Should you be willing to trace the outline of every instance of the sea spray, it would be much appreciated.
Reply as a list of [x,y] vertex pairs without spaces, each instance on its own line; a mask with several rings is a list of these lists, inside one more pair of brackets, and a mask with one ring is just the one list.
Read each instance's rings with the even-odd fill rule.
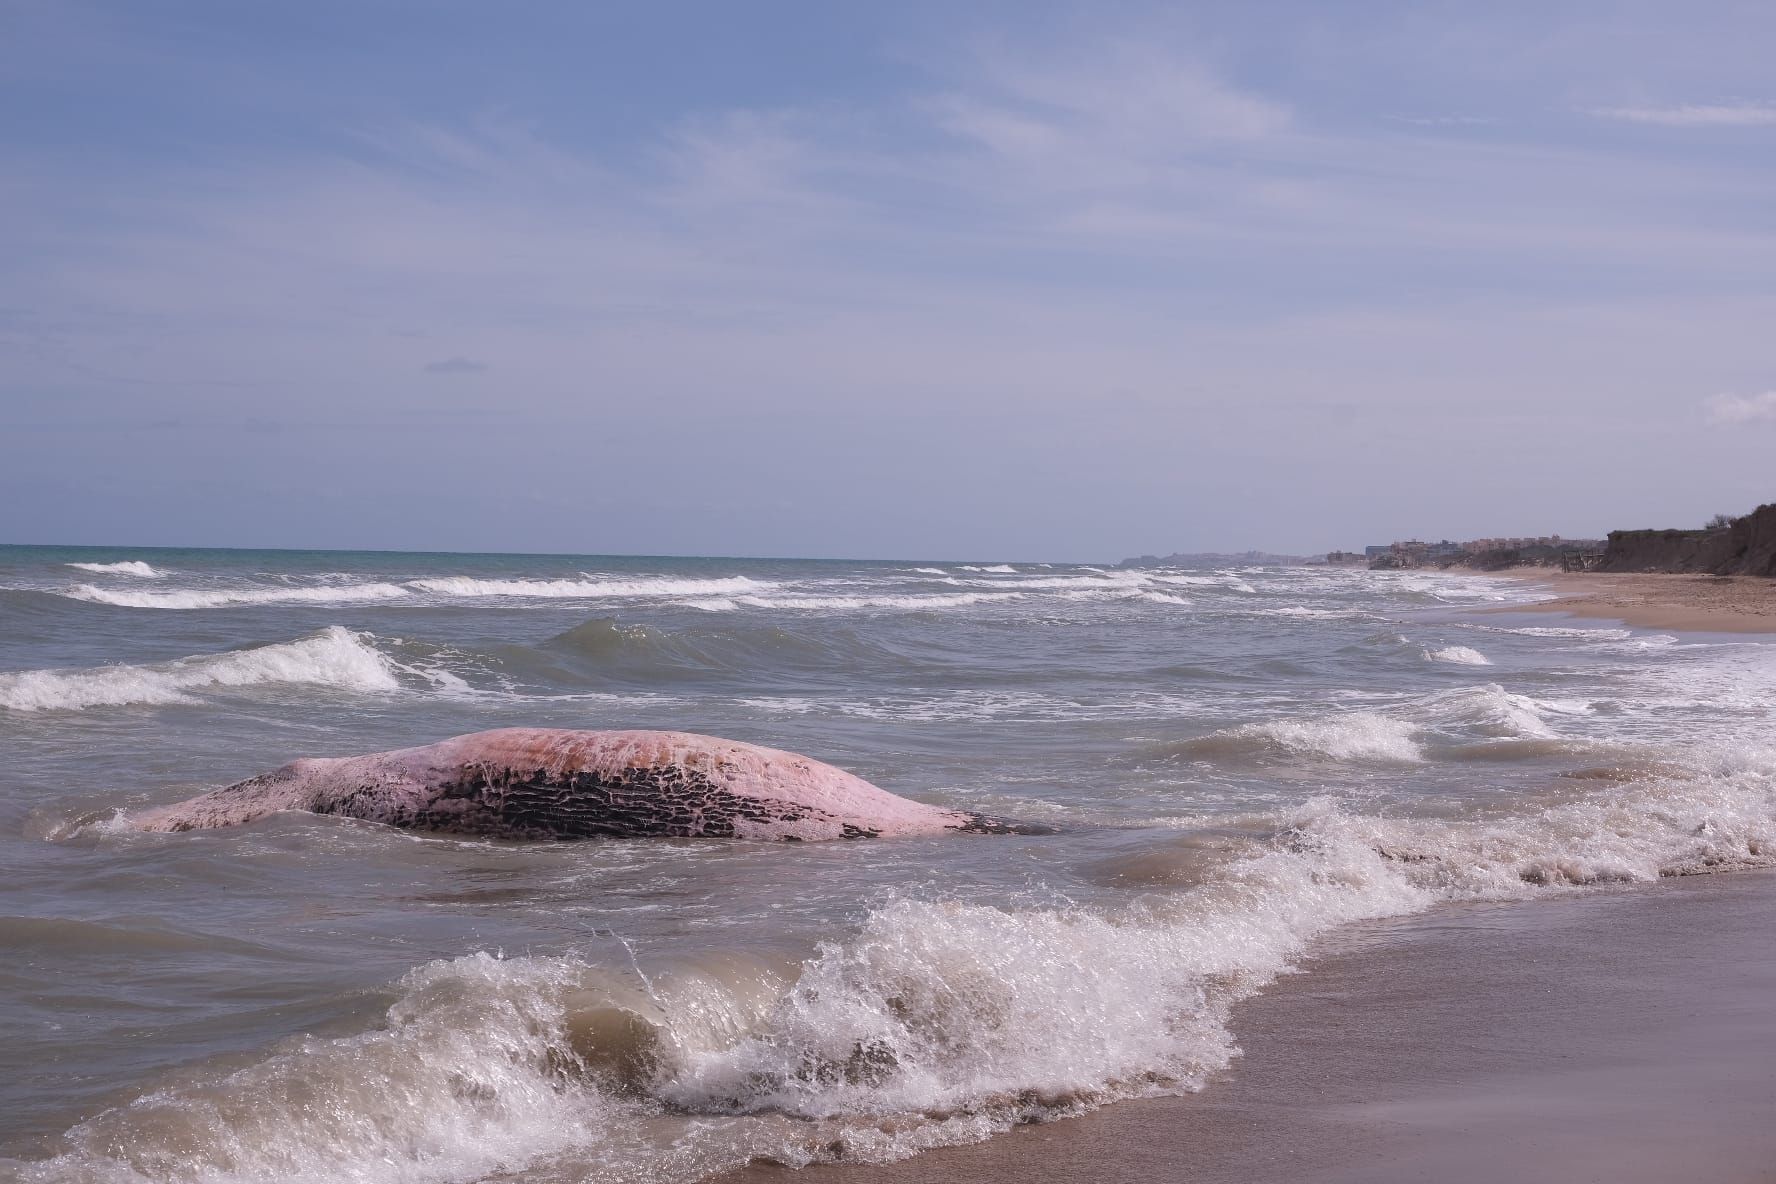
[[189,657],[158,665],[116,665],[83,670],[40,670],[0,673],[0,707],[17,711],[76,710],[105,706],[182,703],[203,690],[277,683],[336,687],[360,691],[391,691],[400,688],[393,663],[373,647],[370,636],[332,625],[307,638],[218,654]]
[[1557,806],[1489,821],[1382,818],[1325,797],[1265,820],[1275,837],[1228,861],[1191,891],[1136,894],[1120,907],[984,905],[942,897],[889,900],[868,911],[848,936],[827,942],[796,971],[743,962],[701,973],[654,974],[575,956],[500,959],[484,953],[426,964],[404,978],[382,1029],[334,1039],[297,1038],[250,1067],[209,1076],[200,1070],[74,1128],[61,1155],[27,1170],[28,1181],[272,1182],[465,1181],[505,1171],[597,1181],[668,1179],[764,1156],[794,1163],[836,1157],[884,1160],[1122,1099],[1197,1089],[1236,1053],[1231,1007],[1295,964],[1318,936],[1351,921],[1416,913],[1443,902],[1517,899],[1583,885],[1776,862],[1776,752],[1700,749],[1691,776],[1607,786]]
[[142,561],[121,561],[109,563],[87,562],[71,562],[65,566],[97,574],[113,574],[155,579],[164,578],[165,573]]
[[[249,639],[295,646],[336,622],[403,688],[295,681],[177,684],[175,709],[0,710],[13,744],[1,911],[28,923],[0,927],[11,1072],[0,1075],[0,1144],[26,1178],[212,1184],[243,1180],[682,1184],[749,1160],[887,1159],[1144,1093],[1176,1092],[1238,1070],[1239,1000],[1344,922],[1470,900],[1506,901],[1769,862],[1773,817],[1768,750],[1776,665],[1756,642],[1664,637],[1490,611],[1522,583],[1463,576],[1292,568],[1126,569],[1020,565],[1011,572],[909,572],[905,563],[185,552],[162,579],[95,571],[82,586],[190,611],[152,614],[69,597],[69,558],[134,559],[134,553],[7,550],[0,557],[0,668],[39,675],[148,679],[243,653]],[[147,798],[167,801],[298,755],[371,751],[492,726],[688,728],[810,752],[914,799],[1056,823],[1058,835],[807,846],[724,843],[511,844],[438,837],[307,815],[200,835],[145,836],[96,822]],[[1424,657],[1461,640],[1494,666]],[[427,672],[455,674],[474,694],[446,692]]]
[[1433,650],[1429,649],[1422,651],[1426,660],[1458,665],[1477,666],[1492,666],[1491,660],[1478,650],[1464,646],[1448,646]]
[[69,598],[99,604],[132,608],[178,610],[196,610],[229,607],[284,604],[369,602],[400,599],[411,595],[407,589],[387,582],[288,587],[189,588],[142,591],[102,588],[88,584],[78,585],[61,593]]
[[584,575],[578,579],[489,579],[469,577],[451,577],[413,580],[409,586],[418,591],[452,597],[495,597],[561,599],[598,599],[602,598],[716,595],[769,589],[772,584],[742,576],[716,579],[637,578],[633,579],[604,579]]

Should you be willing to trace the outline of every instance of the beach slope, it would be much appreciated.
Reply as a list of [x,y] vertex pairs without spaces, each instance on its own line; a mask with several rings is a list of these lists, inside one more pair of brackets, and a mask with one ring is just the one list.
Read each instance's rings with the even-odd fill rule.
[[1776,633],[1776,580],[1754,577],[1680,574],[1540,573],[1511,576],[1557,591],[1559,598],[1534,605],[1535,611],[1558,611],[1581,617],[1618,620],[1635,627],[1701,632]]

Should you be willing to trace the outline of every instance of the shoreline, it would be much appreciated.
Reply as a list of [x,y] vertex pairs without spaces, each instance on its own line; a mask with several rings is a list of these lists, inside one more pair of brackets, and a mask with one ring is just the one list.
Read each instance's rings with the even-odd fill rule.
[[1558,612],[1581,618],[1615,620],[1631,627],[1710,633],[1776,633],[1776,581],[1758,577],[1652,573],[1572,573],[1547,571],[1490,573],[1505,579],[1554,589],[1558,598],[1533,604],[1491,607],[1481,611],[1496,613]]
[[1776,1177],[1776,1017],[1776,950],[1767,939],[1776,921],[1776,870],[1758,870],[1679,878],[1524,903],[1456,906],[1345,931],[1292,974],[1237,1007],[1232,1023],[1244,1054],[1197,1095],[1118,1103],[1082,1117],[1022,1128],[983,1143],[935,1150],[888,1165],[821,1165],[795,1170],[761,1163],[718,1178],[725,1184],[940,1184],[960,1180],[1005,1184],[1039,1178],[1058,1184],[1132,1184],[1188,1178],[1193,1184],[1239,1184],[1278,1179],[1336,1184],[1487,1184],[1500,1179],[1569,1179],[1654,1184],[1685,1178],[1709,1184],[1772,1184]]

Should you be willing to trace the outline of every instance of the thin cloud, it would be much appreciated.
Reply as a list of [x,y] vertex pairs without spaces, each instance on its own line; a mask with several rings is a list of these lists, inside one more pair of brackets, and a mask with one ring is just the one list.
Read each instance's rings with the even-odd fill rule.
[[1415,126],[1436,127],[1492,126],[1500,122],[1496,117],[1468,115],[1411,116],[1397,115],[1388,118]]
[[429,363],[424,366],[424,371],[429,374],[450,375],[479,374],[489,370],[488,364],[475,360],[458,356]]
[[1705,413],[1708,423],[1716,425],[1740,425],[1763,422],[1776,423],[1776,389],[1755,395],[1743,396],[1729,394],[1715,395],[1705,402]]
[[1072,56],[1060,62],[997,55],[980,58],[969,89],[933,97],[926,105],[940,127],[957,137],[976,142],[1002,157],[1058,156],[1077,169],[1082,152],[1148,161],[1210,144],[1255,141],[1285,130],[1293,120],[1290,108],[1279,101],[1232,87],[1198,64],[1151,47],[1112,42],[1094,53]]
[[1694,104],[1665,107],[1615,107],[1593,108],[1589,113],[1600,118],[1673,127],[1735,127],[1776,126],[1776,104],[1759,102],[1731,104]]

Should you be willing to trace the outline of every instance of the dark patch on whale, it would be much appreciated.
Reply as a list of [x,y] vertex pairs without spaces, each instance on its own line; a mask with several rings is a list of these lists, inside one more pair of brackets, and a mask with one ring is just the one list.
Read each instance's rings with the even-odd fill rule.
[[1050,833],[1052,828],[926,805],[887,792],[849,773],[801,755],[718,738],[678,732],[503,729],[463,736],[432,745],[355,757],[307,759],[184,802],[145,812],[130,822],[138,830],[162,832],[235,825],[276,812],[295,810],[369,820],[409,829],[524,839],[580,839],[600,837],[709,837],[795,841],[945,833],[989,834]]

